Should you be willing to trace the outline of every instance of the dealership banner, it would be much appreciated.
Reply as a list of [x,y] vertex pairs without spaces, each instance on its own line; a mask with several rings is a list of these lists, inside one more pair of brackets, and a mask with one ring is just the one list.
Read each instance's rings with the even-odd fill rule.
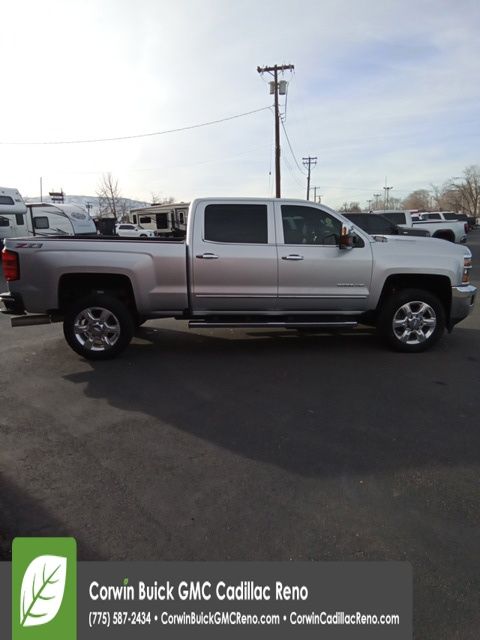
[[412,568],[408,562],[139,562],[133,561],[77,562],[75,540],[71,538],[16,538],[12,548],[12,562],[0,562],[0,637],[14,640],[181,639],[190,638],[306,639],[407,640],[412,638]]

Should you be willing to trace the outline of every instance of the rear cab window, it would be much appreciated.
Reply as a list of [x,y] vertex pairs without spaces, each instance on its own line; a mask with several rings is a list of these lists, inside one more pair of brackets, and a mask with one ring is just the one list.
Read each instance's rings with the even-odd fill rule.
[[266,204],[240,204],[220,203],[218,204],[210,204],[205,207],[204,222],[204,240],[210,242],[240,244],[268,244],[268,210]]

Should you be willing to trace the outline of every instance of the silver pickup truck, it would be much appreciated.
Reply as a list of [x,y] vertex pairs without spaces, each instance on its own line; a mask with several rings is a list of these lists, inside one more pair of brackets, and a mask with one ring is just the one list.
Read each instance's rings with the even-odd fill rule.
[[107,238],[47,238],[7,239],[3,257],[3,268],[10,292],[0,295],[14,327],[63,320],[65,339],[74,350],[86,358],[99,360],[116,356],[128,346],[136,327],[148,319],[171,317],[189,321],[190,327],[281,327],[307,331],[352,327],[360,323],[376,327],[380,335],[397,350],[411,352],[424,351],[469,314],[474,304],[476,288],[469,283],[471,256],[469,248],[430,238],[370,236],[330,208],[300,200],[207,198],[194,200],[190,206],[186,240]]

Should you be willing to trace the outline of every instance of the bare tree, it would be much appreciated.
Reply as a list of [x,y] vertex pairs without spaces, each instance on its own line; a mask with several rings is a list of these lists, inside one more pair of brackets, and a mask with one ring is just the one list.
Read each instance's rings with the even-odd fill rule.
[[361,207],[359,202],[355,201],[348,203],[346,211],[353,213],[361,213],[362,211]]
[[402,205],[402,201],[401,198],[396,197],[392,196],[389,196],[389,209],[400,209]]
[[402,204],[403,208],[424,211],[428,210],[430,207],[430,194],[428,190],[424,189],[420,189],[412,192],[404,199]]
[[446,185],[440,186],[431,183],[431,197],[434,208],[440,211],[444,210],[445,206],[445,197]]
[[171,196],[166,197],[160,196],[162,195],[156,192],[152,192],[151,197],[151,203],[152,205],[161,204],[171,204],[175,202],[175,198]]
[[464,176],[461,182],[454,182],[453,178],[448,188],[448,194],[453,207],[457,211],[465,211],[469,216],[476,217],[480,214],[480,166],[476,165],[467,166],[463,173]]
[[121,195],[117,179],[113,177],[111,173],[103,174],[102,179],[97,189],[97,194],[99,202],[100,217],[114,217],[116,221],[123,214],[122,207],[122,199],[125,205],[125,201],[121,197]]

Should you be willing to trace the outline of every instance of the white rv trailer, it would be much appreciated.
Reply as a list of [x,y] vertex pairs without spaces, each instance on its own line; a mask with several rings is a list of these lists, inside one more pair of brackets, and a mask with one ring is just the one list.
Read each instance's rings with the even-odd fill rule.
[[22,197],[17,189],[0,187],[0,245],[3,245],[4,238],[26,235],[26,223],[25,216],[27,209]]
[[17,189],[0,188],[0,241],[3,245],[3,239],[13,237],[56,235],[77,235],[81,234],[96,235],[96,228],[94,222],[90,217],[79,205],[71,204],[25,203]]
[[58,204],[44,203],[27,203],[27,219],[28,235],[42,236],[53,235],[96,235],[97,231],[94,221],[89,215],[80,205],[59,203]]
[[153,230],[156,235],[166,237],[184,237],[186,234],[186,229],[189,205],[191,203],[181,202],[180,203],[160,204],[155,204],[148,207],[138,208],[130,210],[128,217],[129,222],[140,225],[144,228]]

